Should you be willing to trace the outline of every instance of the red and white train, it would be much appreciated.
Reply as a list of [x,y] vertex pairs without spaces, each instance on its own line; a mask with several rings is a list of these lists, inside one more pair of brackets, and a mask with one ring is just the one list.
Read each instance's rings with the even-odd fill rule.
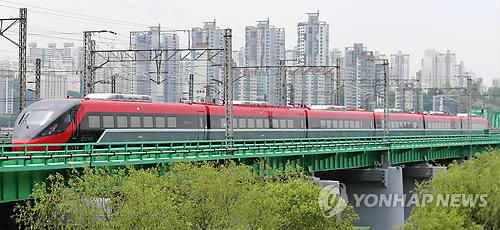
[[[211,104],[152,103],[149,96],[122,95],[118,94],[98,94],[89,95],[88,99],[64,99],[42,100],[31,105],[20,114],[15,124],[12,143],[17,144],[66,143],[97,142],[173,141],[180,140],[216,140],[224,138],[225,128],[224,106]],[[318,110],[306,108],[258,105],[234,105],[234,139],[267,139],[372,136],[383,135],[384,114],[379,112]],[[390,134],[395,136],[428,135],[450,135],[467,133],[467,117],[402,113],[389,113],[389,121]],[[473,133],[485,133],[488,129],[487,119],[476,117],[471,117]]]

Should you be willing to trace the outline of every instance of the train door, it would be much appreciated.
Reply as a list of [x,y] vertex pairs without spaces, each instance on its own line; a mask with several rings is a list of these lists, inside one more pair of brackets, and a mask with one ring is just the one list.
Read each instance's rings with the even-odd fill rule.
[[198,111],[197,114],[197,139],[200,140],[205,140],[206,130],[206,123],[205,118],[206,120],[205,112],[203,111]]
[[305,113],[301,113],[299,119],[300,117],[300,127],[301,131],[299,132],[301,132],[299,136],[301,138],[306,138],[307,136],[306,122],[306,118]]

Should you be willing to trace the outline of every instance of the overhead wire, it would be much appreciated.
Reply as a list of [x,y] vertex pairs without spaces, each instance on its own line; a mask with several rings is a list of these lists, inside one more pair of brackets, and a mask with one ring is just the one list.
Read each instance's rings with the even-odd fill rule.
[[[56,13],[49,13],[41,11],[33,10],[29,10],[32,11],[42,13],[50,14],[65,17],[67,17],[79,19],[91,21],[96,21],[120,25],[126,25],[134,27],[147,27],[150,25],[141,24],[137,23],[118,20],[101,17],[94,16],[78,13],[59,10],[51,9],[43,7],[8,1],[4,0],[0,0],[0,2],[17,5],[30,7],[38,9],[43,10],[54,12],[58,12]],[[10,8],[17,8],[12,6],[0,5],[2,6]]]

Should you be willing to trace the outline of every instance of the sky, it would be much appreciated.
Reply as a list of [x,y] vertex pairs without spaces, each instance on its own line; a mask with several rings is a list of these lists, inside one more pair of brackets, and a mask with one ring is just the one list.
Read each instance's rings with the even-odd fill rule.
[[[245,26],[256,26],[256,21],[269,19],[272,26],[285,29],[286,49],[292,49],[296,45],[297,35],[297,23],[307,21],[307,13],[320,11],[320,20],[329,24],[330,31],[330,49],[337,48],[341,50],[360,42],[373,51],[378,51],[388,56],[399,51],[410,54],[410,75],[414,76],[420,68],[420,63],[426,49],[434,49],[443,53],[449,50],[457,55],[457,62],[464,61],[468,71],[474,71],[478,77],[483,77],[487,85],[491,84],[491,78],[500,78],[500,0],[346,0],[342,1],[322,0],[301,1],[297,0],[256,0],[248,1],[226,0],[162,0],[43,0],[0,0],[0,18],[18,17],[20,7],[28,7],[28,42],[36,41],[39,47],[47,47],[48,42],[56,42],[60,48],[63,42],[72,42],[81,47],[83,30],[113,30],[119,35],[105,34],[96,35],[99,49],[120,48],[127,48],[129,31],[147,31],[149,26],[161,24],[162,29],[172,29],[189,30],[193,27],[201,27],[203,22],[216,20],[217,25],[221,28],[231,28],[233,32],[233,50],[245,46],[244,34]],[[0,57],[17,59],[17,47],[0,37]],[[17,40],[17,27],[8,30],[5,34]]]

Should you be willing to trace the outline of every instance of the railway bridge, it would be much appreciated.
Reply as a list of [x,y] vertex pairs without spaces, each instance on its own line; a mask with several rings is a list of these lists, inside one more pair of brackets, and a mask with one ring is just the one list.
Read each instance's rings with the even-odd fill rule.
[[[116,167],[132,164],[146,167],[180,161],[216,161],[231,160],[247,164],[254,164],[256,160],[263,159],[273,168],[283,171],[287,164],[295,167],[299,167],[323,181],[339,181],[347,186],[349,197],[354,193],[387,193],[406,194],[413,189],[415,181],[430,177],[437,167],[431,164],[437,162],[450,162],[454,160],[463,160],[490,147],[498,147],[500,143],[500,135],[492,134],[477,135],[371,137],[317,138],[300,139],[240,140],[196,141],[141,142],[57,144],[21,145],[23,151],[11,151],[13,146],[7,140],[3,140],[0,146],[0,204],[28,199],[35,183],[44,182],[49,174],[73,168],[92,167]],[[409,215],[409,209],[402,208],[371,208],[355,207],[362,220],[373,226],[383,228],[399,224]],[[45,151],[29,151],[34,146]],[[60,150],[51,151],[55,146],[61,146]]]

